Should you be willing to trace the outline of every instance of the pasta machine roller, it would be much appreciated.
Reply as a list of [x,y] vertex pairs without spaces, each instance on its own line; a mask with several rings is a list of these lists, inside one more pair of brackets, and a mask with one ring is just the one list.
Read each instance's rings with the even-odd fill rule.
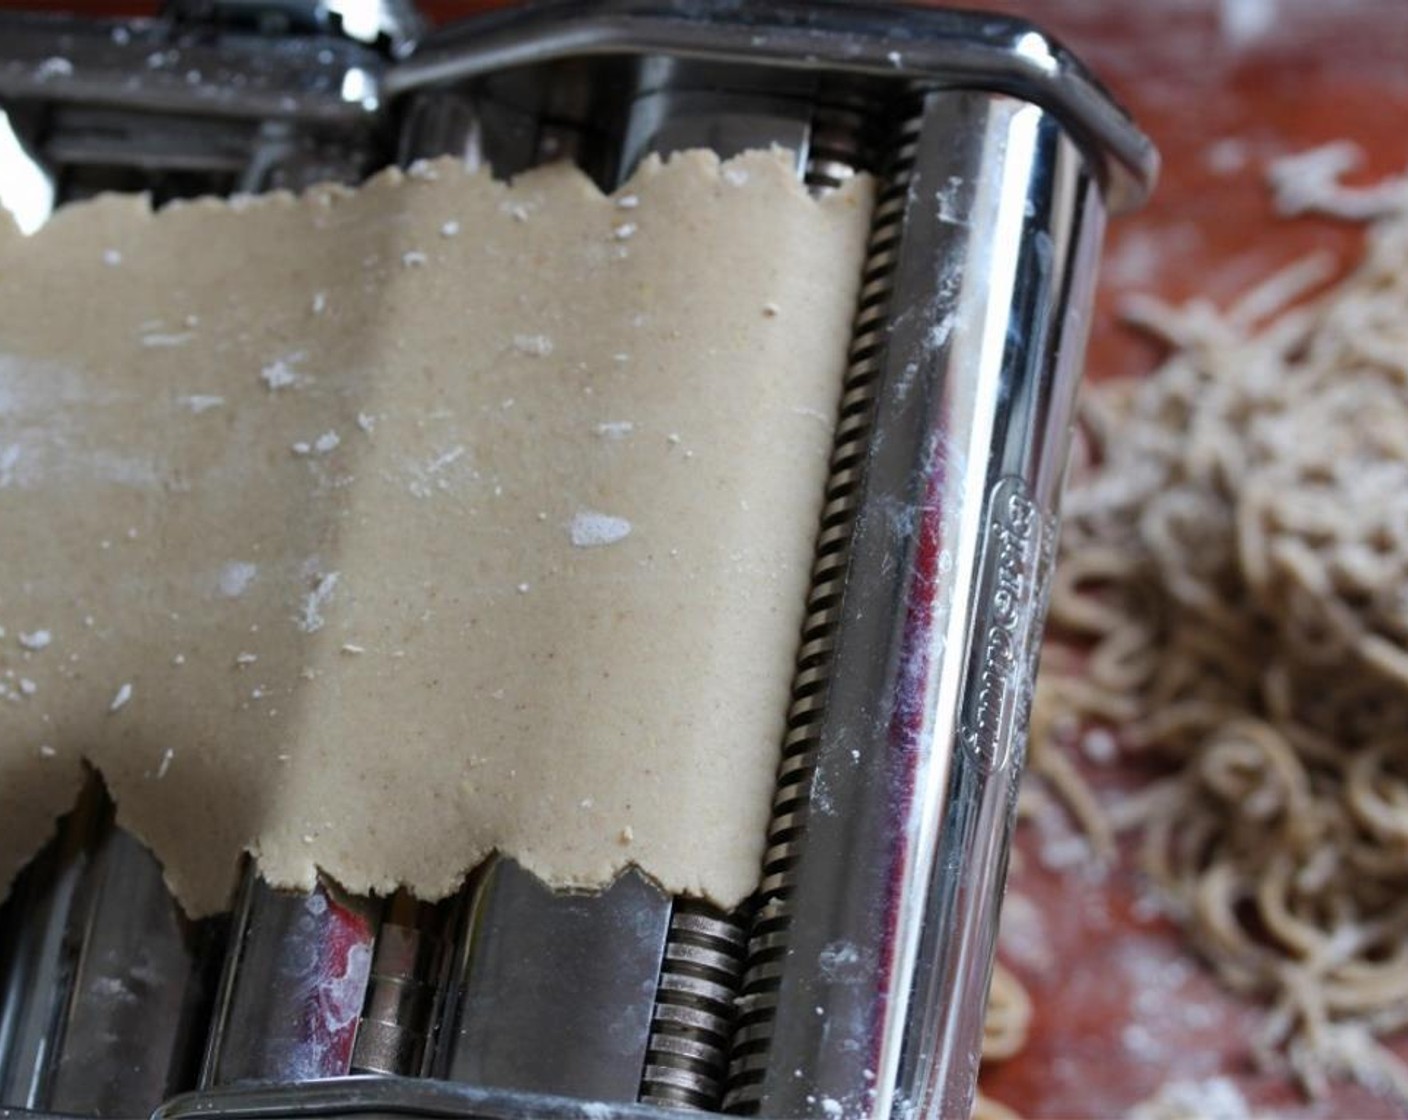
[[32,225],[55,203],[107,189],[148,189],[156,199],[358,180],[382,165],[448,154],[503,175],[564,157],[611,190],[648,154],[705,146],[725,156],[775,145],[794,153],[797,176],[818,193],[866,171],[879,182],[765,858],[753,898],[734,914],[665,893],[635,872],[598,894],[554,893],[507,859],[491,858],[449,902],[350,897],[329,881],[307,896],[273,891],[249,868],[230,916],[192,924],[173,905],[150,853],[118,827],[97,781],[17,884],[0,917],[0,1113],[130,1117],[406,1116],[641,1118],[683,1109],[772,1117],[966,1116],[971,1099],[1067,450],[1105,213],[1138,204],[1156,172],[1154,150],[1078,62],[1042,31],[1010,17],[855,3],[738,4],[729,0],[564,0],[503,10],[431,31],[412,6],[332,0],[186,0],[151,19],[123,22],[13,13],[0,18],[0,138],[7,205]]

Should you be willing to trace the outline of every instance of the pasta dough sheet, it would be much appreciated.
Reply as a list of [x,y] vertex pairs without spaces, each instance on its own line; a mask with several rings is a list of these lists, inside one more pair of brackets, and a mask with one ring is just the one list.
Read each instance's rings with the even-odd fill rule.
[[378,176],[360,189],[171,205],[153,216],[145,200],[114,196],[62,210],[33,238],[0,229],[0,871],[2,890],[75,799],[86,759],[103,774],[123,824],[152,847],[186,910],[201,915],[226,906],[241,852],[250,851],[273,884],[309,888],[321,867],[351,889],[445,896],[486,853],[498,848],[557,886],[594,887],[636,863],[670,889],[734,904],[755,886],[867,227],[870,189],[862,180],[818,202],[804,193],[781,154],[749,154],[727,163],[693,152],[647,166],[614,198],[569,167],[549,167],[506,185],[447,162]]

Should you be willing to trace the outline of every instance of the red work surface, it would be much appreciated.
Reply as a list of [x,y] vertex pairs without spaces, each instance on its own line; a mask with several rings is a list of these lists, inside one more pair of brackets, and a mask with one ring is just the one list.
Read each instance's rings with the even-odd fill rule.
[[[1347,137],[1366,150],[1365,179],[1408,167],[1408,0],[970,0],[969,5],[1026,16],[1061,37],[1100,75],[1161,148],[1162,182],[1147,208],[1112,222],[1089,354],[1092,379],[1147,373],[1158,359],[1157,349],[1118,323],[1120,299],[1137,291],[1177,300],[1197,295],[1224,303],[1276,268],[1313,250],[1328,248],[1352,266],[1361,240],[1359,229],[1321,219],[1284,220],[1273,215],[1263,177],[1269,159]],[[1286,1077],[1252,1070],[1247,1045],[1256,1023],[1256,1009],[1223,993],[1148,901],[1128,860],[1113,870],[1068,865],[1078,846],[1028,826],[1019,838],[1003,941],[1003,957],[1030,987],[1037,1007],[1031,1040],[1024,1054],[985,1073],[985,1088],[992,1096],[1032,1117],[1120,1117],[1168,1081],[1231,1077],[1259,1117],[1368,1118],[1408,1115],[1403,1109],[1352,1086],[1337,1086],[1329,1100],[1305,1102]],[[1085,769],[1099,789],[1114,790],[1137,784],[1139,773],[1117,763]],[[490,1],[427,0],[422,6],[440,21],[500,4]],[[76,0],[53,7],[109,12],[151,11],[143,0]]]

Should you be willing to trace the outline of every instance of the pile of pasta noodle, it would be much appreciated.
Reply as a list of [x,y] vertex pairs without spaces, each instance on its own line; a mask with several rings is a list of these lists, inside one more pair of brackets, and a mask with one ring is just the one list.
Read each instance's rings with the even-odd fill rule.
[[[1196,946],[1226,984],[1270,1007],[1256,1047],[1267,1060],[1283,1054],[1311,1092],[1344,1073],[1408,1099],[1408,1070],[1375,1039],[1408,1025],[1408,190],[1399,182],[1359,192],[1335,184],[1353,152],[1334,145],[1272,170],[1282,208],[1376,218],[1357,271],[1308,304],[1302,299],[1329,279],[1334,262],[1312,258],[1275,277],[1223,313],[1201,301],[1176,309],[1146,301],[1130,308],[1136,320],[1171,344],[1172,356],[1152,377],[1102,387],[1085,402],[1091,464],[1065,498],[1063,542],[1033,732],[1034,768],[1068,790],[1097,842],[1106,830],[1137,829],[1140,858]],[[1070,767],[1046,740],[1051,725],[1076,719],[1110,726],[1125,752],[1146,752],[1165,776],[1101,812],[1070,781]]]

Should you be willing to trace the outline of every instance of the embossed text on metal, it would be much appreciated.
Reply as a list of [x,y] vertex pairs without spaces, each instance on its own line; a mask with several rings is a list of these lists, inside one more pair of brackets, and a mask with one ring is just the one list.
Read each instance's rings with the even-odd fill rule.
[[1041,510],[1032,500],[1025,482],[1014,475],[1001,478],[993,489],[979,583],[977,616],[983,629],[974,636],[970,682],[963,704],[960,739],[965,750],[990,773],[1008,763],[1015,736],[1027,714],[1034,677],[1034,645],[1038,641],[1050,549],[1045,542],[1052,534]]

